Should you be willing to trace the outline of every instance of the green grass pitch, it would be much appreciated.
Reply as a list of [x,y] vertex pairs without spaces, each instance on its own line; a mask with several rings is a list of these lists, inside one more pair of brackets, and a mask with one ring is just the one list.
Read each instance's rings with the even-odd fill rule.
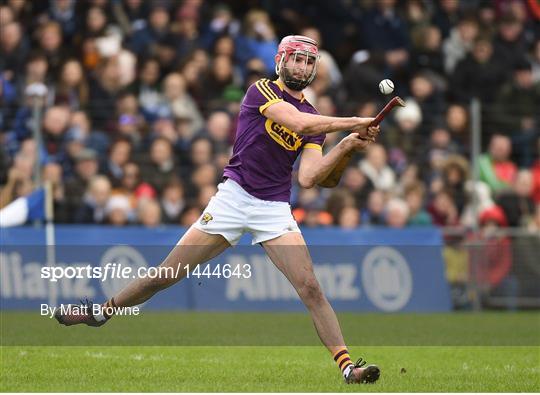
[[1,391],[103,392],[118,391],[153,392],[469,392],[540,392],[540,317],[538,313],[377,314],[340,314],[339,318],[353,358],[361,356],[382,368],[380,381],[373,385],[345,385],[329,353],[320,344],[307,314],[291,313],[184,313],[178,312],[146,313],[138,317],[116,317],[103,328],[61,327],[51,320],[29,312],[1,312]]

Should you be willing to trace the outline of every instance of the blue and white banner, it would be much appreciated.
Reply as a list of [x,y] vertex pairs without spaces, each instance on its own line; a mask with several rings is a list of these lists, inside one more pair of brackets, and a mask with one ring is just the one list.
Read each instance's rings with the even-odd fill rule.
[[27,196],[18,198],[0,210],[0,227],[10,227],[22,225],[29,221],[45,219],[45,188],[39,188]]
[[[447,311],[451,308],[448,285],[444,277],[441,236],[437,229],[425,228],[398,230],[372,228],[350,231],[335,229],[314,230],[309,228],[303,231],[314,263],[314,270],[326,296],[337,311],[359,311],[408,312]],[[139,228],[120,228],[84,226],[58,226],[56,230],[56,267],[66,269],[72,274],[52,281],[50,277],[44,276],[46,263],[46,250],[43,230],[31,228],[1,229],[0,269],[1,303],[3,309],[39,309],[40,304],[53,300],[57,303],[72,303],[87,297],[99,303],[112,296],[132,279],[128,278],[105,279],[74,275],[76,268],[93,268],[105,271],[113,265],[132,268],[132,272],[159,265],[184,232],[184,228],[171,227],[152,230]],[[281,272],[277,270],[260,246],[251,246],[249,238],[244,238],[238,246],[229,249],[183,281],[158,294],[144,305],[143,309],[169,309],[235,311],[303,311],[304,307],[295,291]]]

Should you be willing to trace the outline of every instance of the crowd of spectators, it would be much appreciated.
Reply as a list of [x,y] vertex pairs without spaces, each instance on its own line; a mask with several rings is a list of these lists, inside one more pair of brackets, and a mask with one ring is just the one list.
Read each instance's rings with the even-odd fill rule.
[[[41,178],[53,184],[55,222],[122,225],[139,224],[150,227],[166,224],[192,225],[215,191],[230,156],[241,98],[249,85],[261,77],[274,78],[274,57],[281,36],[302,33],[319,41],[322,54],[317,77],[304,94],[322,115],[373,116],[387,99],[378,92],[378,81],[390,77],[407,104],[383,124],[379,140],[364,153],[354,156],[337,189],[303,189],[293,180],[292,209],[299,224],[310,227],[337,226],[345,228],[378,225],[400,228],[407,226],[469,226],[476,223],[540,229],[540,11],[533,0],[449,1],[406,0],[308,2],[289,0],[239,2],[191,0],[1,0],[0,5],[0,208],[32,191],[34,164],[39,156]],[[468,105],[474,96],[481,101],[482,154],[476,170],[471,167],[471,119]],[[37,106],[43,108],[41,143],[32,139],[32,113]],[[46,84],[47,94],[40,102],[24,93],[34,83]],[[331,149],[344,135],[328,135],[323,150]],[[470,181],[475,170],[481,182]]]

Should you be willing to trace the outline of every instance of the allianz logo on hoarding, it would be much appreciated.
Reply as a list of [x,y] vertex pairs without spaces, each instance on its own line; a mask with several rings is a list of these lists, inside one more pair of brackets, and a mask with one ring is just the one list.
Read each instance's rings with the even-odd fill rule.
[[[360,274],[362,286],[367,297],[375,307],[384,311],[397,311],[403,308],[409,301],[413,291],[412,275],[407,261],[396,249],[388,247],[376,247],[371,249],[360,263],[350,263],[314,264],[314,271],[327,298],[331,301],[351,301],[360,300],[361,292],[358,279]],[[273,264],[268,257],[261,255],[232,255],[227,258],[227,262],[232,266],[250,264],[252,274],[250,278],[231,278],[226,281],[226,298],[230,301],[244,300],[251,301],[283,301],[299,299],[297,293],[285,277]]]
[[[107,264],[114,263],[123,268],[127,267],[131,267],[131,273],[136,273],[138,268],[143,267],[148,267],[147,261],[137,249],[124,245],[108,248],[101,258],[100,265],[104,271],[107,265]],[[115,276],[107,279],[106,281],[100,281],[101,287],[103,292],[107,298],[113,297],[133,280],[133,278],[119,276]]]
[[[51,282],[47,279],[42,277],[41,270],[44,266],[44,262],[35,261],[23,262],[22,254],[14,250],[13,252],[0,252],[0,293],[2,298],[25,299],[47,299],[52,291],[57,293],[58,297],[73,298],[81,298],[86,297],[91,298],[96,295],[96,290],[90,283],[90,278],[62,278],[55,282]],[[68,265],[64,263],[57,263],[56,266],[84,267],[90,264],[89,262],[70,262]]]
[[362,283],[365,293],[373,304],[380,309],[388,312],[400,310],[407,304],[412,294],[413,287],[411,271],[406,260],[396,249],[389,247],[375,247],[369,251],[362,262],[362,271],[361,273]]
[[[111,297],[133,279],[129,278],[110,277],[103,281],[99,278],[95,280],[87,276],[63,277],[58,279],[53,282],[42,276],[42,270],[46,264],[39,261],[23,261],[23,255],[17,251],[6,252],[2,251],[0,255],[0,297],[10,299],[48,299],[52,292],[58,299],[69,299],[92,298],[99,295],[100,286],[106,297]],[[139,266],[147,266],[147,262],[137,249],[129,246],[117,246],[106,249],[100,260],[100,264],[103,270],[108,263],[120,264],[124,267],[131,266],[134,274]],[[73,262],[56,262],[54,267],[84,268],[89,266],[93,267],[95,262]],[[100,282],[98,287],[95,281]]]
[[[239,264],[241,268],[245,264],[251,265],[251,278],[231,278],[227,280],[225,295],[228,301],[236,301],[242,299],[250,301],[283,301],[299,299],[295,290],[285,277],[273,264],[266,255],[230,255],[227,259],[227,263],[234,267]],[[331,300],[339,300],[346,301],[357,300],[360,296],[360,290],[355,283],[357,276],[357,266],[349,263],[341,264],[322,264],[314,265],[314,271],[327,298]]]

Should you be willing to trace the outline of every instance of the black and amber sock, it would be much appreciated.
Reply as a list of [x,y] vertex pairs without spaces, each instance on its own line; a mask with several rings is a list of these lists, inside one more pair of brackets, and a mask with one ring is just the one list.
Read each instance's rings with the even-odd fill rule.
[[104,303],[102,305],[102,309],[103,315],[107,320],[111,318],[113,314],[113,308],[116,308],[117,306],[114,300],[114,297],[111,298]]
[[350,368],[353,364],[350,358],[347,348],[343,348],[339,350],[334,354],[334,359],[341,371],[344,377],[345,377],[349,374]]

